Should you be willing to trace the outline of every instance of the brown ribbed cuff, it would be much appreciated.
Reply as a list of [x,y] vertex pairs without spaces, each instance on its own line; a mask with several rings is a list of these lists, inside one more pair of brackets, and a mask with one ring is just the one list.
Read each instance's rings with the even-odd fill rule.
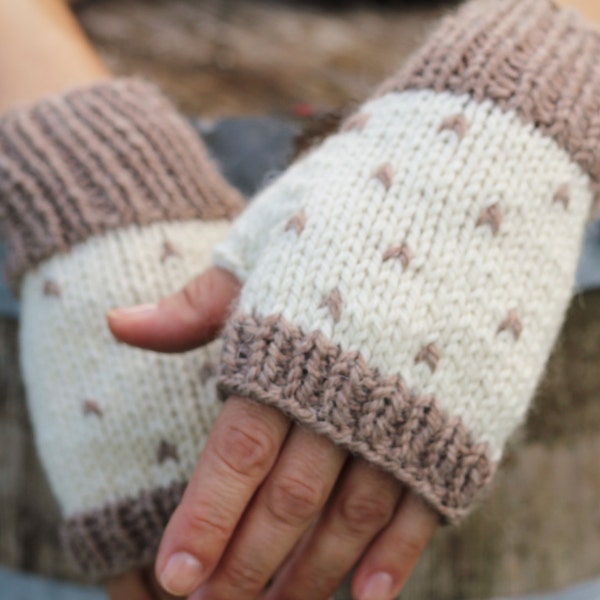
[[359,352],[344,352],[318,332],[304,333],[279,316],[260,317],[237,313],[230,321],[225,331],[219,386],[222,396],[241,395],[275,406],[299,422],[328,437],[337,444],[391,473],[423,498],[448,522],[457,522],[468,512],[492,478],[495,470],[486,446],[475,442],[460,419],[447,416],[432,397],[421,396],[409,390],[399,377],[383,375],[369,366]]
[[14,110],[0,121],[0,226],[8,247],[7,272],[15,289],[25,271],[55,253],[67,251],[75,244],[115,228],[178,220],[231,218],[241,210],[244,204],[240,195],[228,185],[211,162],[198,136],[154,86],[140,80],[125,79],[100,83],[55,97],[46,98],[32,107]]
[[75,565],[89,578],[99,580],[114,576],[132,569],[151,565],[155,558],[162,535],[167,523],[180,501],[186,484],[182,483],[175,483],[170,486],[143,492],[136,497],[129,498],[70,518],[63,525],[61,535],[63,542]]
[[549,0],[473,0],[442,22],[440,28],[399,73],[383,84],[377,94],[413,89],[429,89],[469,95],[480,102],[491,100],[503,110],[514,110],[527,124],[531,124],[556,141],[591,177],[596,188],[600,183],[600,46],[600,33],[589,27],[577,13],[559,8]]

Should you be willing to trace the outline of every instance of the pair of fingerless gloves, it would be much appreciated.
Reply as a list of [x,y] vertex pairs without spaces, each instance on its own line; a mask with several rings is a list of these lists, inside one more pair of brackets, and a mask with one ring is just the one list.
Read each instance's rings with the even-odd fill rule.
[[[118,80],[70,92],[9,113],[0,122],[0,223],[9,248],[7,272],[22,301],[21,359],[38,449],[64,516],[63,538],[82,571],[103,578],[152,561],[164,527],[179,500],[219,407],[218,396],[239,395],[278,407],[289,416],[390,473],[422,497],[447,522],[460,522],[490,483],[508,437],[523,420],[569,303],[582,235],[600,180],[600,36],[587,28],[576,14],[559,9],[549,0],[474,0],[446,19],[424,47],[326,141],[299,160],[245,208],[244,199],[222,179],[194,132],[152,85],[135,80]],[[105,313],[113,307],[150,302],[171,293],[212,263],[230,270],[244,286],[220,341],[184,355],[158,355],[119,345],[105,327]]]

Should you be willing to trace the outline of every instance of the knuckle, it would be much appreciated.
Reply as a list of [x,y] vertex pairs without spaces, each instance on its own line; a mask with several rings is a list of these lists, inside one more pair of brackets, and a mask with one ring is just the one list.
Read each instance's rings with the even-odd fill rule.
[[266,576],[261,566],[254,561],[250,560],[248,556],[237,556],[230,561],[225,570],[224,577],[229,587],[237,591],[243,590],[248,591],[257,591],[263,588],[269,575]]
[[251,477],[267,471],[277,451],[276,442],[273,435],[264,425],[247,420],[228,424],[217,438],[214,449],[219,459],[232,471],[239,475],[246,477]]
[[350,494],[342,500],[340,507],[340,515],[345,525],[351,532],[355,533],[369,532],[380,529],[385,526],[392,516],[394,507],[386,498],[361,494]]
[[215,506],[207,510],[203,506],[195,505],[190,508],[182,508],[181,521],[184,530],[189,538],[195,540],[206,539],[206,537],[224,543],[230,538],[231,526],[228,517]]
[[283,476],[273,482],[267,502],[267,506],[274,517],[279,521],[295,527],[305,523],[317,515],[325,499],[323,487],[308,478],[303,478]]
[[402,560],[404,562],[408,564],[418,559],[422,553],[426,545],[425,541],[417,536],[407,533],[398,536],[395,545],[397,554]]

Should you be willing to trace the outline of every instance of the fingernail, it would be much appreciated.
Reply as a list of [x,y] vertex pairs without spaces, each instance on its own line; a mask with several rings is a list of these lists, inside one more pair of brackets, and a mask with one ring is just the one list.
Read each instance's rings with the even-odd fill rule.
[[114,309],[108,313],[108,317],[112,319],[126,318],[144,316],[152,313],[156,311],[159,306],[155,304],[146,304],[142,305],[139,305]]
[[360,597],[360,600],[391,600],[393,595],[392,590],[393,581],[391,576],[386,573],[377,573],[369,578]]
[[175,595],[184,595],[189,594],[195,590],[200,584],[202,579],[203,569],[202,565],[196,558],[189,554],[184,552],[180,552],[171,556],[161,574],[160,579],[161,586],[169,593]]

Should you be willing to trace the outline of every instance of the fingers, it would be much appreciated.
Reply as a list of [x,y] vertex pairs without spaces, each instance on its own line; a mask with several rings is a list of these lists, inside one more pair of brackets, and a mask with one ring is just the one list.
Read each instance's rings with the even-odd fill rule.
[[430,540],[439,522],[438,515],[411,491],[401,502],[392,521],[378,537],[363,558],[354,575],[352,584],[353,596],[358,600],[392,600],[401,591]]
[[169,522],[162,540],[156,564],[157,578],[166,591],[181,596],[189,594],[207,580],[219,561],[240,518],[257,489],[272,468],[289,428],[289,421],[276,409],[240,398],[229,398],[213,427],[182,501]]
[[329,598],[363,553],[365,549],[392,518],[402,493],[402,487],[393,477],[359,459],[350,462],[324,516],[312,533],[309,541],[304,543],[300,553],[295,553],[292,559],[287,561],[266,595],[264,600],[302,600],[309,598],[316,600]]
[[191,281],[179,292],[162,300],[156,305],[145,305],[116,309],[107,314],[108,324],[114,336],[121,341],[137,347],[163,352],[181,352],[195,348],[211,341],[219,334],[229,313],[230,307],[239,294],[240,284],[232,274],[222,268],[212,267]]
[[155,598],[157,600],[177,600],[177,597],[167,593],[162,588],[158,582],[155,575],[153,568],[147,568],[142,571],[142,575],[145,582],[148,587],[152,592],[152,598]]
[[346,453],[327,439],[297,426],[291,431],[276,465],[261,489],[239,527],[231,544],[214,574],[202,591],[192,598],[196,600],[254,600],[272,577],[279,566],[314,520],[318,518],[331,492],[346,459]]
[[107,594],[110,600],[155,600],[160,597],[152,593],[146,583],[142,573],[139,571],[131,571],[109,580],[106,585]]

